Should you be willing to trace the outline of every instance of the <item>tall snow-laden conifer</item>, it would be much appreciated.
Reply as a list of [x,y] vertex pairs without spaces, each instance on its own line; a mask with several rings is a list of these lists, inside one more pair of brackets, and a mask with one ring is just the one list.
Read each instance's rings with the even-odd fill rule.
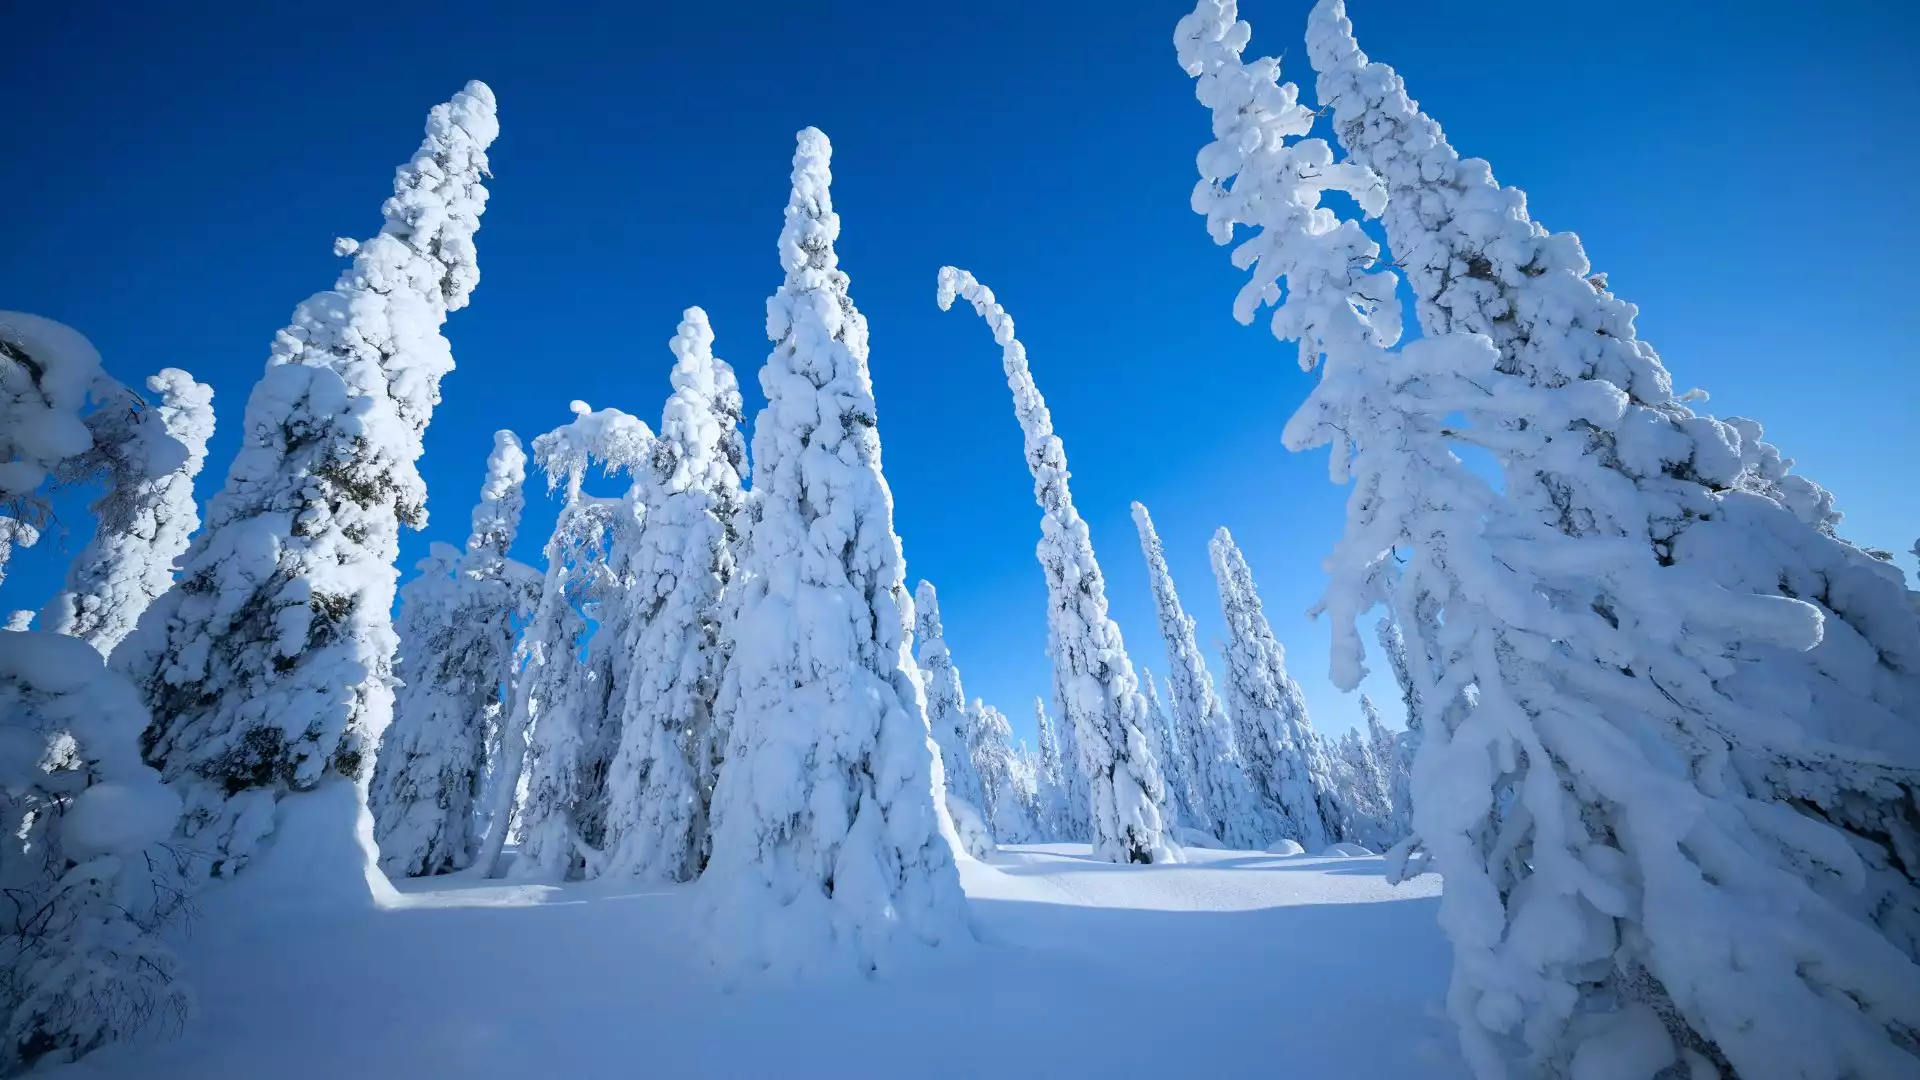
[[1254,794],[1279,832],[1266,839],[1291,838],[1313,853],[1340,839],[1340,815],[1333,796],[1331,770],[1307,714],[1304,695],[1285,669],[1284,649],[1273,635],[1247,564],[1227,529],[1219,528],[1209,546],[1228,635],[1224,648],[1236,738]]
[[1381,777],[1388,814],[1385,824],[1386,838],[1389,844],[1397,843],[1411,833],[1410,773],[1413,749],[1408,741],[1411,732],[1396,733],[1386,727],[1377,708],[1368,695],[1362,694],[1360,700],[1362,710],[1368,729],[1365,735],[1369,753]]
[[1152,671],[1144,666],[1140,669],[1141,689],[1152,739],[1152,748],[1168,794],[1165,805],[1171,826],[1179,826],[1195,819],[1190,785],[1179,764],[1180,758],[1177,735],[1172,719],[1163,707]]
[[180,369],[167,368],[147,380],[148,389],[160,397],[154,405],[125,390],[86,417],[93,444],[90,451],[61,465],[59,479],[79,483],[99,475],[107,489],[92,505],[98,524],[92,540],[68,568],[66,588],[51,601],[40,620],[45,629],[81,638],[107,656],[132,631],[141,613],[172,585],[175,560],[185,551],[200,518],[193,497],[193,481],[201,469],[214,423],[211,389]]
[[966,702],[960,676],[944,638],[936,591],[932,583],[922,580],[915,592],[915,631],[918,664],[926,693],[926,708],[930,729],[942,759],[947,807],[967,851],[977,858],[989,852],[993,837],[978,829],[968,829],[969,822],[986,822],[989,811],[981,777],[973,765],[970,748],[975,713]]
[[669,347],[676,359],[659,435],[633,489],[643,503],[636,542],[627,562],[632,581],[626,595],[625,684],[619,749],[610,772],[606,828],[607,872],[675,881],[693,880],[705,865],[710,851],[709,812],[721,749],[714,711],[724,664],[722,619],[737,579],[736,557],[745,452],[740,430],[742,399],[732,367],[713,354],[713,333],[704,310],[688,307]]
[[971,709],[972,721],[969,733],[969,753],[973,769],[980,778],[983,792],[982,810],[994,841],[1001,843],[1025,843],[1037,839],[1036,794],[1033,777],[1027,774],[1027,765],[1014,745],[1009,721],[999,710],[976,699]]
[[1086,524],[1072,502],[1063,445],[1053,430],[1050,412],[1034,381],[1010,315],[969,272],[944,266],[938,277],[938,303],[946,311],[956,298],[965,298],[988,325],[1003,352],[1003,365],[1023,434],[1037,502],[1042,511],[1042,538],[1036,551],[1047,582],[1049,597],[1049,650],[1053,661],[1056,701],[1074,741],[1079,770],[1089,784],[1090,841],[1097,856],[1111,861],[1152,863],[1177,860],[1178,849],[1163,832],[1162,810],[1168,797],[1150,747],[1144,701],[1118,626],[1110,619],[1103,581]]
[[725,965],[789,970],[845,965],[867,973],[886,968],[896,950],[910,943],[939,945],[971,936],[945,815],[936,801],[940,767],[908,641],[912,612],[881,454],[870,374],[866,321],[853,304],[833,247],[840,225],[830,200],[830,143],[810,127],[799,133],[779,254],[786,279],[768,302],[767,330],[774,347],[759,376],[767,402],[754,424],[752,524],[743,567],[744,581],[722,693],[731,731],[713,803],[713,851],[706,873],[715,959]]
[[1576,422],[1550,435],[1543,453],[1507,457],[1506,492],[1532,514],[1570,535],[1612,538],[1646,546],[1656,559],[1690,565],[1730,590],[1783,596],[1815,604],[1824,618],[1819,644],[1803,651],[1749,639],[1707,671],[1711,696],[1741,712],[1769,715],[1769,723],[1852,748],[1852,764],[1801,751],[1790,739],[1729,737],[1729,748],[1749,776],[1761,776],[1774,793],[1844,830],[1868,868],[1865,891],[1839,899],[1862,909],[1911,957],[1920,960],[1920,823],[1914,811],[1914,779],[1920,766],[1920,602],[1898,569],[1837,537],[1832,495],[1788,470],[1793,462],[1763,440],[1760,424],[1739,417],[1723,422],[1691,412],[1654,349],[1636,335],[1635,307],[1612,294],[1573,233],[1551,234],[1530,218],[1524,192],[1499,186],[1487,161],[1460,157],[1439,126],[1410,99],[1398,74],[1359,51],[1339,0],[1324,0],[1313,10],[1308,42],[1322,103],[1332,108],[1335,130],[1353,160],[1377,172],[1389,196],[1384,219],[1390,245],[1406,271],[1425,331],[1486,333],[1500,351],[1498,369],[1544,389],[1581,381],[1625,395],[1626,407],[1608,423]]
[[1034,708],[1038,745],[1036,776],[1037,806],[1037,824],[1045,840],[1069,840],[1080,834],[1075,830],[1069,806],[1070,793],[1065,781],[1068,768],[1059,737],[1059,731],[1042,698],[1035,696]]
[[530,613],[538,578],[536,572],[508,557],[524,504],[525,453],[512,431],[497,431],[464,552],[436,543],[419,567],[420,574],[400,590],[399,649],[396,671],[402,685],[396,695],[393,721],[379,744],[368,800],[384,869],[391,875],[422,876],[466,868],[474,856],[478,802],[487,768],[487,733],[504,719],[517,627]]
[[1367,271],[1378,251],[1355,224],[1318,205],[1320,190],[1338,185],[1378,213],[1386,190],[1362,168],[1333,164],[1326,144],[1303,138],[1313,122],[1271,60],[1241,62],[1249,31],[1223,0],[1204,0],[1175,33],[1180,59],[1215,118],[1215,142],[1202,151],[1195,203],[1223,244],[1237,224],[1253,228],[1239,256],[1255,273],[1237,313],[1244,321],[1287,280],[1274,327],[1322,377],[1285,434],[1290,449],[1330,445],[1332,479],[1352,482],[1347,533],[1327,562],[1335,684],[1351,689],[1366,675],[1357,620],[1384,601],[1405,635],[1421,737],[1413,781],[1416,840],[1447,880],[1439,915],[1457,955],[1448,1001],[1470,1063],[1483,1078],[1524,1070],[1588,1076],[1632,1058],[1644,1076],[1678,1065],[1692,1075],[1891,1077],[1911,1073],[1920,1014],[1920,970],[1865,917],[1828,898],[1834,890],[1864,887],[1872,865],[1847,837],[1798,812],[1742,769],[1728,737],[1859,762],[1859,751],[1785,728],[1773,717],[1715,700],[1710,677],[1748,642],[1802,651],[1819,641],[1821,611],[1797,600],[1725,589],[1682,561],[1666,564],[1645,544],[1543,522],[1530,491],[1496,492],[1453,452],[1462,443],[1488,449],[1511,467],[1529,460],[1569,467],[1568,507],[1614,492],[1611,510],[1647,514],[1652,505],[1591,474],[1553,444],[1570,430],[1615,430],[1631,412],[1628,391],[1597,378],[1539,385],[1499,369],[1502,354],[1484,338],[1435,333],[1393,353],[1392,275]]
[[[439,331],[449,312],[465,306],[478,277],[473,240],[486,200],[487,147],[498,132],[493,92],[476,81],[429,115],[425,140],[413,159],[398,170],[380,234],[362,245],[342,240],[335,249],[354,258],[333,289],[308,298],[276,339],[266,372],[247,401],[242,447],[184,560],[180,582],[149,608],[113,660],[136,681],[152,713],[145,754],[186,795],[185,842],[209,855],[213,872],[226,876],[241,868],[291,808],[282,800],[333,783],[361,786],[392,707],[393,608],[399,526],[424,524],[426,491],[415,467],[442,377],[453,368],[451,348]],[[336,795],[306,803],[309,816],[341,811],[324,829],[358,835],[369,870],[375,857],[361,797]],[[322,860],[308,868],[315,874],[354,872]]]
[[1271,839],[1253,801],[1231,724],[1195,637],[1194,621],[1181,604],[1165,558],[1162,545],[1146,507],[1136,501],[1131,507],[1147,565],[1161,633],[1168,649],[1170,705],[1184,767],[1193,791],[1196,813],[1201,815],[1194,825],[1235,849],[1260,849]]
[[[487,831],[474,864],[481,877],[494,873],[510,826],[521,841],[512,872],[519,879],[551,882],[593,874],[601,868],[595,815],[604,812],[603,727],[609,723],[609,639],[604,627],[589,633],[595,609],[610,597],[609,547],[632,509],[626,499],[593,496],[582,490],[586,474],[597,465],[609,474],[629,474],[649,459],[655,437],[643,422],[617,409],[594,410],[577,400],[571,404],[574,420],[534,439],[534,461],[547,476],[549,489],[563,489],[562,504],[545,551],[547,566],[538,604],[523,634],[515,664],[520,670],[501,735]],[[524,775],[524,802],[514,811]]]

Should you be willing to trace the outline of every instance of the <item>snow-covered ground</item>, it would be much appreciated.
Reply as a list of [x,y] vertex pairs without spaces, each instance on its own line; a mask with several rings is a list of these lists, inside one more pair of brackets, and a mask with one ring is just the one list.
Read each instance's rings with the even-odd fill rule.
[[991,862],[961,865],[981,945],[921,953],[908,968],[880,978],[724,986],[699,948],[698,886],[622,887],[605,882],[563,887],[409,881],[398,905],[368,911],[264,911],[221,889],[208,894],[182,949],[201,1012],[177,1041],[112,1047],[59,1074],[65,1080],[330,1080],[653,1077],[1240,1077],[1465,1077],[1441,1003],[1449,956],[1434,920],[1438,878],[1388,886],[1380,858],[1316,858],[1188,849],[1189,863],[1134,868],[1089,860],[1084,844],[1004,848]]

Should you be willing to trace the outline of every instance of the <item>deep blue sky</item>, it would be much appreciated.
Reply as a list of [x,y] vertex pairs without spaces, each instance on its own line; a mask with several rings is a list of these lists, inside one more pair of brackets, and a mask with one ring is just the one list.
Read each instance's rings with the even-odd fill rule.
[[[532,435],[565,420],[570,398],[621,407],[656,423],[671,358],[665,346],[683,306],[704,305],[754,407],[793,132],[812,123],[832,137],[843,265],[871,325],[881,432],[911,579],[934,579],[966,685],[1029,728],[1031,697],[1048,689],[1036,512],[994,344],[975,315],[936,310],[933,274],[946,261],[974,270],[1013,311],[1054,414],[1135,661],[1165,670],[1128,506],[1137,497],[1153,510],[1205,647],[1220,628],[1205,540],[1220,523],[1236,531],[1321,726],[1342,729],[1358,712],[1325,681],[1326,630],[1303,617],[1321,587],[1320,559],[1341,529],[1344,491],[1327,484],[1323,455],[1287,455],[1278,430],[1310,385],[1286,347],[1228,314],[1240,278],[1187,205],[1208,120],[1174,61],[1170,37],[1182,3],[966,4],[543,5],[539,4],[11,5],[0,93],[10,113],[0,188],[0,302],[80,327],[128,383],[170,364],[213,382],[221,427],[200,492],[219,486],[249,388],[294,305],[337,275],[331,240],[374,232],[393,170],[417,145],[425,112],[472,77],[491,83],[502,107],[491,205],[478,238],[483,284],[447,327],[458,361],[426,442],[433,539],[460,540],[495,427]],[[1910,473],[1920,454],[1920,398],[1905,261],[1920,240],[1913,117],[1920,114],[1920,21],[1914,4],[1415,2],[1354,0],[1362,47],[1398,68],[1464,153],[1487,157],[1549,228],[1577,231],[1684,387],[1709,388],[1714,412],[1756,416],[1804,472],[1837,491],[1852,538],[1904,553],[1920,530]],[[1285,72],[1312,92],[1301,39],[1307,0],[1250,0],[1256,51],[1292,57]],[[0,607],[39,606],[60,566],[52,541],[18,558]],[[551,513],[537,496],[520,548],[536,554]],[[402,558],[410,571],[427,538],[409,535]]]

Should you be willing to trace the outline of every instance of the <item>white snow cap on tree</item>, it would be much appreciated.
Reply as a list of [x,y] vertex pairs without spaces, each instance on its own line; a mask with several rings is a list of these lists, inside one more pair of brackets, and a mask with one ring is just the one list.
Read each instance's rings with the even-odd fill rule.
[[622,653],[627,670],[619,747],[608,779],[607,872],[686,882],[698,875],[708,859],[710,802],[723,744],[714,711],[725,661],[722,623],[736,578],[736,551],[743,501],[740,477],[746,458],[739,430],[743,402],[732,367],[713,354],[713,334],[704,310],[688,307],[670,346],[676,361],[658,438],[637,476],[633,494],[642,502],[639,531],[627,561],[626,634]]
[[0,1012],[0,1074],[12,1075],[39,1064],[64,1061],[142,1030],[177,1027],[191,1007],[177,964],[158,932],[170,909],[158,873],[166,854],[146,850],[170,833],[181,802],[140,759],[138,739],[147,719],[131,684],[108,670],[97,651],[73,637],[25,630],[0,634]]
[[983,857],[991,850],[993,837],[963,827],[968,819],[985,821],[990,810],[979,773],[975,770],[970,751],[970,731],[975,725],[975,715],[967,705],[958,668],[954,664],[944,637],[935,587],[923,579],[915,592],[915,635],[918,651],[918,664],[926,693],[926,710],[932,736],[941,756],[946,804],[970,856]]
[[107,490],[91,505],[98,521],[94,538],[68,568],[66,588],[50,602],[42,617],[43,628],[83,639],[106,657],[132,631],[141,613],[173,584],[175,560],[185,551],[200,519],[192,493],[214,426],[211,389],[180,369],[168,368],[147,379],[148,389],[160,397],[155,406],[123,390],[119,400],[107,400],[85,419],[92,435],[92,449],[57,468],[61,480],[79,482],[100,474]]
[[[208,854],[215,874],[239,870],[273,830],[281,797],[337,782],[360,784],[392,709],[393,608],[399,526],[424,524],[426,489],[415,467],[442,377],[453,368],[451,347],[439,331],[448,313],[465,305],[478,277],[473,240],[485,202],[486,149],[498,132],[493,93],[475,81],[430,114],[421,149],[397,173],[380,234],[360,246],[333,289],[308,298],[276,339],[268,366],[247,403],[242,446],[184,561],[180,583],[152,605],[112,658],[138,685],[154,717],[145,741],[148,759],[186,792],[185,843]],[[368,869],[375,858],[362,806],[359,821],[334,822],[336,831],[366,831]],[[312,804],[351,811],[360,800],[331,797]]]
[[[1758,710],[1735,708],[1710,685],[1744,641],[1805,650],[1819,640],[1820,612],[1796,600],[1724,590],[1685,564],[1664,565],[1648,543],[1566,523],[1657,519],[1662,511],[1648,493],[1607,479],[1556,440],[1571,430],[1620,431],[1630,393],[1602,377],[1536,382],[1501,370],[1502,354],[1485,338],[1432,333],[1397,353],[1380,349],[1368,298],[1391,292],[1393,275],[1367,271],[1378,249],[1316,202],[1329,152],[1305,139],[1312,117],[1300,108],[1253,109],[1254,101],[1293,102],[1272,60],[1240,61],[1250,31],[1221,0],[1204,0],[1175,33],[1180,58],[1215,117],[1216,142],[1200,155],[1217,240],[1250,225],[1249,249],[1284,270],[1287,304],[1312,317],[1275,326],[1322,369],[1319,384],[1286,429],[1289,449],[1329,446],[1332,479],[1353,482],[1346,534],[1326,563],[1331,583],[1319,609],[1333,617],[1335,685],[1352,689],[1365,674],[1357,619],[1385,601],[1406,639],[1420,738],[1413,783],[1416,840],[1447,880],[1439,918],[1457,953],[1448,1003],[1472,1068],[1485,1078],[1522,1070],[1598,1076],[1631,1050],[1644,1076],[1678,1064],[1694,1075],[1895,1077],[1913,1072],[1912,1033],[1920,1027],[1920,970],[1868,922],[1828,898],[1869,879],[1858,839],[1824,827],[1738,767],[1738,756],[1797,751],[1844,764],[1852,749],[1809,739]],[[1462,464],[1456,446],[1479,445],[1504,461],[1564,469],[1563,517],[1542,518],[1531,480],[1500,493]],[[1647,369],[1624,363],[1616,373],[1632,381]]]
[[1196,639],[1194,619],[1184,611],[1165,559],[1163,547],[1146,506],[1135,501],[1132,511],[1148,568],[1159,626],[1168,653],[1171,715],[1174,721],[1183,770],[1189,778],[1196,817],[1190,826],[1208,832],[1231,849],[1262,850],[1272,838],[1265,834],[1270,827],[1254,804],[1232,727]]
[[400,642],[396,672],[402,684],[396,696],[394,718],[380,742],[368,798],[383,867],[390,875],[423,876],[468,867],[474,855],[476,805],[486,768],[486,731],[503,720],[502,688],[511,681],[516,625],[530,614],[534,571],[508,558],[523,506],[526,456],[517,437],[505,430],[496,433],[465,551],[435,543],[418,576],[401,589]]
[[1348,838],[1341,835],[1331,769],[1308,716],[1303,692],[1285,669],[1284,650],[1273,634],[1245,559],[1226,528],[1217,529],[1210,548],[1227,634],[1224,653],[1237,744],[1256,800],[1279,832],[1266,840],[1293,839],[1311,853]]
[[939,271],[937,300],[943,311],[964,297],[988,325],[1003,352],[1003,366],[1025,438],[1026,454],[1042,516],[1042,537],[1036,552],[1045,574],[1049,596],[1049,651],[1053,661],[1056,700],[1076,746],[1079,769],[1088,780],[1093,850],[1098,857],[1117,862],[1176,862],[1179,849],[1165,832],[1162,811],[1168,797],[1150,747],[1145,705],[1118,626],[1109,618],[1104,583],[1087,527],[1072,502],[1063,445],[1053,430],[1050,413],[1031,375],[1024,345],[1016,338],[1013,320],[989,290],[964,270],[945,266]]
[[810,127],[799,133],[779,254],[786,279],[768,302],[767,334],[775,345],[759,376],[767,404],[754,421],[753,522],[743,568],[745,579],[723,691],[731,734],[713,805],[713,852],[705,876],[716,959],[725,966],[791,971],[823,966],[882,971],[904,944],[944,944],[972,936],[944,813],[935,801],[942,782],[908,641],[912,612],[888,486],[882,474],[865,320],[853,305],[833,247],[840,225],[830,200],[829,141]]
[[24,312],[0,311],[0,505],[38,499],[34,494],[61,463],[93,448],[92,436],[82,415],[89,403],[103,403],[98,392],[118,387],[104,375],[99,353],[83,335],[67,325]]

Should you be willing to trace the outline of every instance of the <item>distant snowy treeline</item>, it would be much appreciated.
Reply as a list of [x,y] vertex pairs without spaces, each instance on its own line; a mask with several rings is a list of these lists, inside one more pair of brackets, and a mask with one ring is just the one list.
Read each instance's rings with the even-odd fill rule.
[[[662,359],[668,393],[658,424],[584,403],[529,447],[560,512],[539,567],[512,558],[530,454],[510,431],[496,435],[464,547],[437,543],[396,599],[398,528],[426,523],[420,443],[454,359],[440,327],[473,291],[496,102],[480,82],[435,109],[370,241],[336,243],[349,269],[298,307],[246,404],[244,442],[202,521],[190,495],[213,423],[208,389],[173,368],[147,380],[153,401],[114,381],[77,331],[28,315],[0,314],[0,558],[36,540],[56,486],[96,484],[99,529],[34,629],[23,612],[0,634],[1,880],[0,1075],[75,1055],[191,1008],[160,930],[200,888],[265,879],[312,898],[377,898],[388,875],[699,881],[714,960],[735,970],[889,969],[900,949],[972,936],[955,862],[1015,841],[1079,840],[1112,862],[1178,862],[1183,846],[1391,848],[1396,873],[1439,872],[1456,965],[1448,1004],[1479,1075],[1894,1077],[1920,1068],[1920,600],[1886,556],[1840,539],[1831,494],[1791,471],[1754,421],[1696,414],[1571,234],[1548,234],[1482,161],[1460,158],[1390,70],[1359,53],[1338,0],[1314,8],[1307,48],[1342,158],[1271,59],[1243,60],[1250,33],[1230,0],[1201,0],[1174,40],[1214,126],[1192,203],[1249,278],[1232,310],[1245,323],[1263,306],[1319,383],[1284,431],[1293,450],[1329,446],[1332,479],[1352,486],[1346,532],[1326,562],[1335,683],[1351,690],[1365,676],[1365,621],[1400,686],[1405,732],[1362,697],[1367,730],[1331,739],[1314,729],[1233,536],[1218,529],[1210,550],[1227,637],[1216,686],[1144,505],[1133,508],[1168,664],[1164,688],[1128,655],[1045,401],[1007,310],[966,270],[939,269],[937,303],[968,302],[998,344],[1039,506],[1053,687],[1035,706],[1040,746],[1016,744],[1004,713],[965,694],[931,583],[909,594],[868,369],[868,330],[837,260],[828,139],[810,127],[797,140],[750,449],[738,384],[701,309],[688,308]],[[1424,335],[1401,347],[1400,279],[1357,222],[1320,203],[1330,189],[1382,220]],[[272,861],[286,836],[351,854]],[[1497,487],[1462,464],[1461,446],[1493,457]],[[590,494],[595,471],[625,492]]]

